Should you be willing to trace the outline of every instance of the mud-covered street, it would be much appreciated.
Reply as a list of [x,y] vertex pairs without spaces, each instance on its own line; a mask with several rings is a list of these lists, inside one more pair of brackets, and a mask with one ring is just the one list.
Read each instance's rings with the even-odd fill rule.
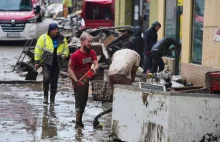
[[[42,84],[0,84],[0,142],[12,142],[43,141],[71,141],[88,142],[92,141],[96,142],[103,141],[109,141],[111,117],[111,115],[106,115],[99,119],[99,122],[103,125],[102,129],[93,129],[93,121],[96,115],[109,107],[109,104],[103,104],[92,101],[91,96],[90,97],[86,107],[85,114],[83,117],[83,121],[85,126],[83,130],[78,130],[74,129],[75,121],[75,109],[73,91],[69,79],[65,78],[60,78],[58,85],[58,91],[55,102],[57,104],[54,106],[46,105],[42,104],[43,100]],[[25,76],[21,76],[19,73],[13,72],[8,73],[7,71],[11,71],[17,60],[22,50],[25,43],[23,42],[2,42],[0,48],[0,77],[0,81],[21,80],[25,80]],[[36,131],[34,131],[33,125],[30,125],[35,118],[36,120]],[[37,80],[42,80],[42,74],[38,75]]]

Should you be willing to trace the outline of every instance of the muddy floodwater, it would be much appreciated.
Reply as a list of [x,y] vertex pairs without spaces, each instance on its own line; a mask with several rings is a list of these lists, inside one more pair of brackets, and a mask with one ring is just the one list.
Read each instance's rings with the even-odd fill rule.
[[[99,129],[93,129],[93,121],[96,115],[109,107],[109,104],[104,105],[94,102],[90,99],[88,102],[83,119],[84,125],[85,123],[85,128],[81,130],[74,129],[75,121],[75,108],[74,103],[75,103],[72,91],[71,90],[63,91],[58,93],[56,99],[56,106],[46,105],[42,104],[43,98],[41,90],[41,85],[1,85],[0,102],[0,140],[2,142],[11,142],[42,141],[78,141],[87,142],[95,141],[93,142],[109,141],[110,130],[111,114],[105,116],[99,119],[100,123],[104,124],[103,128]],[[36,130],[33,134],[33,131],[27,122],[29,120],[33,118],[36,118]]]
[[[93,129],[93,121],[96,115],[105,110],[111,107],[111,104],[103,104],[99,102],[95,102],[91,99],[90,95],[83,118],[84,125],[85,125],[84,129],[78,130],[74,129],[75,121],[75,101],[73,91],[70,82],[67,78],[60,78],[58,85],[58,92],[55,100],[56,106],[46,105],[42,103],[43,101],[42,84],[0,84],[0,142],[48,142],[52,141],[57,142],[98,142],[113,141],[108,137],[111,133],[111,113],[100,118],[99,121],[104,126],[101,128]],[[6,73],[5,71],[12,70],[15,63],[23,48],[22,45],[18,46],[17,44],[8,46],[9,45],[0,46],[0,59],[1,63],[0,68],[0,81],[17,80],[24,80],[25,77],[16,72]],[[36,120],[36,127],[30,124],[32,120]],[[38,80],[42,80],[42,75],[38,75]]]

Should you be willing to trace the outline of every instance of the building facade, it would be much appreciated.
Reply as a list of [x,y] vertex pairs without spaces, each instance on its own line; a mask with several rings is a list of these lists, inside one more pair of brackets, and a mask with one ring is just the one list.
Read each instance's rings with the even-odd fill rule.
[[139,25],[140,26],[144,28],[142,29],[145,29],[149,27],[149,14],[150,4],[149,0],[115,0],[115,26],[119,26],[130,25],[135,26]]
[[[180,74],[185,77],[186,77],[187,81],[192,82],[196,86],[205,85],[205,73],[209,71],[215,71],[220,69],[220,32],[219,28],[220,24],[220,20],[217,15],[219,15],[220,11],[217,9],[220,5],[220,0],[137,0],[115,0],[115,26],[132,25],[141,25],[145,29],[149,27],[154,21],[159,21],[162,26],[158,33],[158,39],[165,37],[171,37],[182,43],[181,59],[180,60]],[[170,67],[171,72],[173,72],[172,69],[175,68],[174,63],[173,53],[167,57],[164,58],[165,63],[167,63]],[[146,3],[148,3],[150,16],[148,20],[149,22],[146,27],[146,21],[142,23],[142,18],[144,15]],[[136,22],[138,18],[139,22]]]
[[[157,19],[155,19],[155,16],[150,14],[150,19],[152,19],[149,24],[152,24],[153,21],[158,20],[162,24],[162,28],[158,33],[159,40],[164,37],[171,37],[181,42],[182,43],[181,60],[181,64],[180,68],[182,76],[186,77],[187,81],[192,82],[196,86],[205,85],[205,73],[209,71],[216,71],[220,69],[220,45],[219,41],[220,37],[220,32],[219,28],[220,24],[220,20],[217,15],[220,13],[218,9],[220,5],[220,0],[158,0],[155,3],[154,8],[150,7],[150,13],[157,13]],[[167,60],[172,60],[172,57],[168,57]]]

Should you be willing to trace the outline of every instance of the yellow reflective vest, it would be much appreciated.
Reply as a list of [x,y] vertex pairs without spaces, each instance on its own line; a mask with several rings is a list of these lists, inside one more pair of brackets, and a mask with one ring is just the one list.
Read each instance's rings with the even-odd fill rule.
[[67,6],[68,7],[72,7],[72,0],[63,0],[63,4],[66,4]]
[[[53,41],[52,40],[50,36],[46,33],[46,34],[41,35],[38,40],[36,45],[35,48],[34,56],[35,62],[39,62],[38,63],[42,60],[42,56],[44,55],[44,52],[46,52],[52,55],[53,55],[54,49]],[[69,54],[69,50],[66,38],[64,37],[63,41],[58,45],[57,50],[57,55],[58,57],[62,55],[65,55],[67,58]]]

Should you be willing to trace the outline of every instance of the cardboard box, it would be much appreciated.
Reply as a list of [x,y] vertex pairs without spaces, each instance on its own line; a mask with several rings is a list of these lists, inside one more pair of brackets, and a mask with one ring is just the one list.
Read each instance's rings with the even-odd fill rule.
[[115,38],[113,35],[111,35],[103,41],[105,47],[106,47],[112,42],[116,39]]

